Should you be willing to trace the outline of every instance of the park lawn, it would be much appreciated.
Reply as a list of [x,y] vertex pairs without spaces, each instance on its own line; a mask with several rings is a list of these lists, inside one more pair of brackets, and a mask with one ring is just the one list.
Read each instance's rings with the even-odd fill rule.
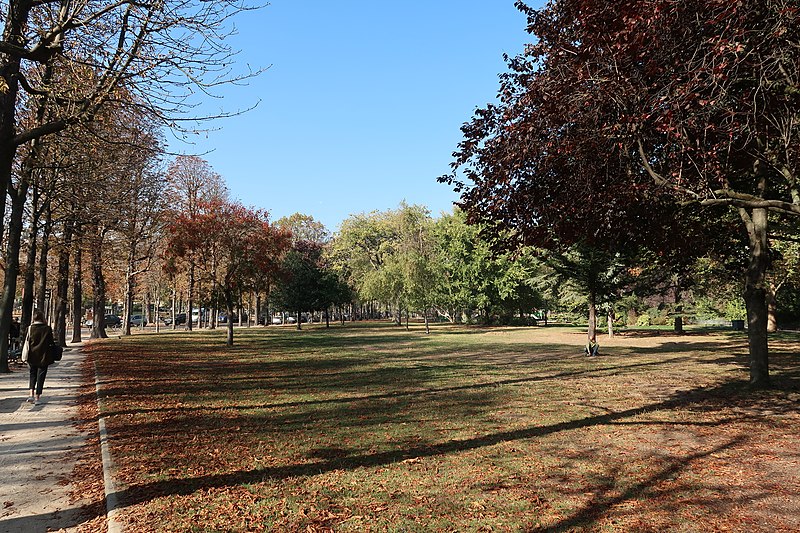
[[639,531],[787,531],[800,529],[800,335],[784,334],[771,345],[775,390],[747,393],[746,340],[742,334],[697,332],[678,337],[663,331],[627,332],[610,339],[600,337],[601,357],[587,358],[581,353],[585,334],[570,328],[475,328],[438,325],[427,336],[419,325],[411,329],[373,323],[330,327],[236,329],[236,346],[224,347],[224,331],[148,334],[93,343],[86,349],[98,366],[102,403],[125,509],[121,516],[131,531],[522,531],[534,530]]

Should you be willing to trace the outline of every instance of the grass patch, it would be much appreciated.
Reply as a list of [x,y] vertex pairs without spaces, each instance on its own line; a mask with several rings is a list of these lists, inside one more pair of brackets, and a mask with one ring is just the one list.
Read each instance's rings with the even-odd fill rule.
[[678,337],[664,331],[630,332],[601,342],[601,358],[582,356],[583,334],[571,328],[476,328],[436,325],[431,335],[375,323],[331,328],[307,327],[302,331],[280,327],[236,329],[236,347],[225,348],[223,331],[142,335],[94,343],[87,348],[100,369],[103,412],[111,435],[112,452],[123,484],[124,518],[134,531],[363,531],[694,530],[699,522],[714,529],[791,530],[800,527],[800,485],[795,471],[800,454],[800,350],[800,336],[787,334],[772,343],[772,365],[776,388],[770,391],[745,392],[747,344],[741,334],[697,332]]

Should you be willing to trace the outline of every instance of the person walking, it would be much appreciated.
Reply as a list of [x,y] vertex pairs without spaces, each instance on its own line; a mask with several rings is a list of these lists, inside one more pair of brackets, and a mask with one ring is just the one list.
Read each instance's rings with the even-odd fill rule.
[[54,362],[51,348],[54,344],[52,329],[46,323],[44,315],[38,308],[33,314],[33,321],[29,329],[23,350],[23,360],[28,363],[30,371],[30,379],[29,383],[30,393],[27,401],[39,405],[48,366]]
[[19,319],[17,317],[13,317],[11,325],[9,331],[9,350],[15,350],[19,348],[19,337],[21,332]]

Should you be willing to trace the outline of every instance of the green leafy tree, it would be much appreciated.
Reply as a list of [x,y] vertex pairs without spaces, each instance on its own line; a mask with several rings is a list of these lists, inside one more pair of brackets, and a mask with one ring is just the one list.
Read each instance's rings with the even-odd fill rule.
[[427,209],[419,206],[410,206],[402,204],[394,216],[398,227],[399,241],[390,261],[396,264],[395,270],[400,273],[400,289],[403,299],[411,309],[422,312],[424,318],[426,333],[430,334],[429,313],[436,303],[436,288],[439,283],[438,271],[435,265],[435,254],[433,228],[434,224]]
[[323,244],[328,242],[331,236],[330,233],[323,223],[315,220],[313,216],[299,213],[277,219],[275,225],[291,232],[293,240],[297,241],[302,240]]

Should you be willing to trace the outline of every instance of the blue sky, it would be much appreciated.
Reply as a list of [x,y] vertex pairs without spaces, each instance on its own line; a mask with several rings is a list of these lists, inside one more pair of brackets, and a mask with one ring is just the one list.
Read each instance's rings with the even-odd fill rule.
[[450,209],[456,196],[448,186],[436,182],[437,177],[448,172],[453,150],[461,138],[460,125],[471,117],[474,110],[495,99],[499,73],[505,70],[502,54],[516,55],[529,40],[523,15],[514,8],[513,0],[412,0],[391,3],[373,0],[272,0],[269,6],[236,19],[238,34],[232,44],[241,51],[238,62],[269,69],[244,87],[228,87],[221,91],[222,100],[210,103],[230,111],[260,102],[255,110],[210,125],[220,129],[201,136],[193,146],[171,144],[174,151],[200,153],[225,178],[234,197],[249,205],[270,210],[273,219],[296,212],[310,214],[334,231],[349,214],[394,208],[402,201],[427,206],[435,216]]

